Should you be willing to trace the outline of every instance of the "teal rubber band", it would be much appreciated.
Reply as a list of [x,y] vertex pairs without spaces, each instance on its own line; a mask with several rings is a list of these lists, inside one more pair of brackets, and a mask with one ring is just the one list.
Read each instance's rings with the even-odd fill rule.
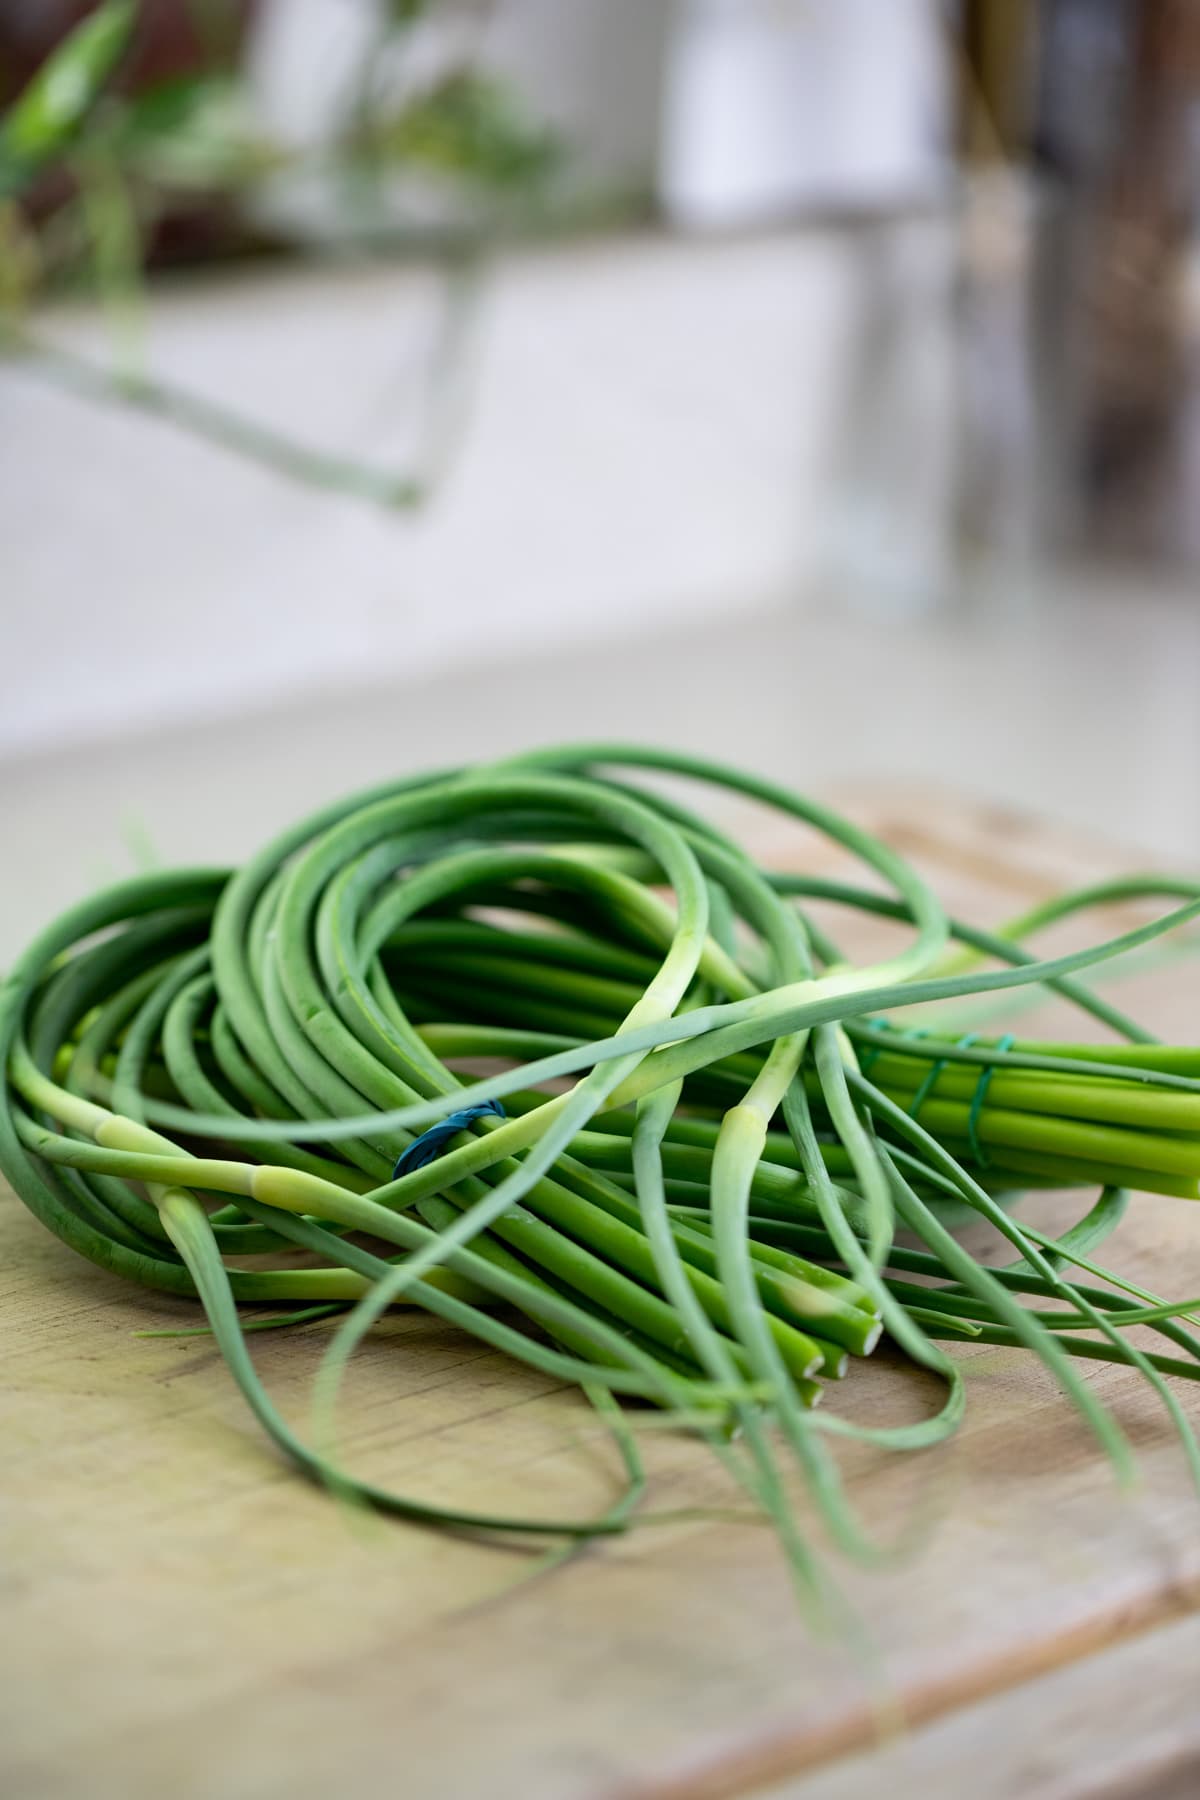
[[[972,1156],[980,1168],[985,1169],[991,1165],[978,1136],[981,1113],[996,1065],[990,1063],[983,1066],[974,1092],[968,1117],[968,1139]],[[997,1041],[995,1048],[999,1054],[1011,1048],[1015,1040],[1012,1034],[1006,1034]],[[975,1041],[976,1034],[971,1033],[960,1039],[960,1047],[965,1048]]]
[[484,1102],[454,1111],[435,1123],[411,1142],[398,1158],[392,1172],[392,1180],[397,1180],[416,1169],[423,1167],[444,1153],[453,1137],[466,1130],[477,1120],[487,1115],[507,1116],[500,1100],[490,1099]]
[[[933,1089],[942,1072],[946,1068],[948,1060],[944,1057],[935,1060],[919,1085],[913,1099],[908,1108],[908,1115],[915,1121],[921,1108]],[[906,1035],[914,1038],[927,1035],[927,1031],[913,1031]]]
[[[947,1059],[942,1058],[935,1061],[926,1075],[922,1080],[908,1109],[909,1116],[915,1120],[920,1109],[947,1063]],[[872,1028],[893,1031],[903,1039],[918,1040],[928,1035],[928,1028],[913,1028],[899,1032],[892,1026],[890,1021],[881,1019],[872,1022]],[[872,1046],[860,1060],[860,1072],[867,1077],[886,1046],[881,1044]]]

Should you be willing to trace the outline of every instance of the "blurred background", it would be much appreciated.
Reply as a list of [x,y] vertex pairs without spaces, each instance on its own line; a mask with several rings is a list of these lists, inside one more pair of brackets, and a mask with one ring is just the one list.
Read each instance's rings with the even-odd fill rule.
[[7,871],[0,889],[0,963],[45,919],[95,883],[152,859],[228,861],[328,795],[397,772],[569,737],[635,738],[709,750],[814,789],[897,781],[1062,819],[1162,863],[1200,854],[1200,0],[109,0],[0,0],[0,793]]

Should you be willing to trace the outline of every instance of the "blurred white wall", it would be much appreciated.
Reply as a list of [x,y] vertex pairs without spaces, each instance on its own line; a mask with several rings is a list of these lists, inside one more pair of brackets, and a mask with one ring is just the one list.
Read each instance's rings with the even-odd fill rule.
[[[408,516],[311,489],[118,405],[93,405],[14,365],[0,367],[3,474],[0,496],[6,654],[0,661],[0,755],[206,716],[386,674],[405,682],[467,656],[502,664],[532,652],[653,630],[671,619],[733,613],[803,587],[819,543],[817,514],[847,340],[853,270],[834,237],[819,235],[717,246],[658,239],[611,240],[503,259],[486,282],[472,345],[463,352],[464,420],[433,501]],[[155,303],[152,363],[160,373],[314,444],[403,470],[422,455],[447,292],[434,272],[374,267],[176,286]],[[65,309],[45,322],[58,341],[93,358],[105,354],[102,328],[86,309]]]
[[946,25],[930,0],[752,0],[680,0],[669,48],[658,183],[669,217],[680,225],[710,229],[792,215],[803,208],[850,209],[913,205],[944,192],[950,173]]

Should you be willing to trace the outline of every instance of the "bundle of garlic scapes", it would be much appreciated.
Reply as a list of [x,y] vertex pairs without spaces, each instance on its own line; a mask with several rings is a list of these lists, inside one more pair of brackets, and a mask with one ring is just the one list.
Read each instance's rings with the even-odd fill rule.
[[[72,1248],[119,1276],[200,1299],[231,1372],[265,1429],[304,1472],[427,1526],[572,1539],[627,1529],[644,1485],[630,1404],[650,1402],[703,1436],[776,1525],[801,1594],[819,1603],[824,1571],[787,1498],[785,1474],[799,1468],[837,1545],[850,1556],[873,1554],[838,1482],[831,1444],[839,1432],[914,1451],[949,1436],[964,1415],[964,1378],[944,1344],[962,1338],[1023,1346],[1050,1369],[1119,1468],[1131,1457],[1121,1428],[1075,1369],[1079,1356],[1131,1363],[1161,1392],[1200,1474],[1200,1457],[1168,1380],[1200,1377],[1200,1342],[1175,1306],[1111,1277],[1092,1257],[1137,1188],[1200,1197],[1200,1051],[1161,1047],[1074,976],[1200,915],[1200,888],[1173,881],[1125,883],[1065,898],[1026,926],[1129,892],[1181,900],[1172,912],[1114,940],[1050,960],[949,918],[926,882],[886,844],[826,808],[752,775],[663,750],[588,744],[387,784],[329,807],[280,836],[240,869],[151,872],[95,895],[46,929],[12,971],[0,995],[0,1167],[26,1204]],[[412,1302],[585,1393],[614,1433],[628,1480],[612,1507],[590,1519],[519,1517],[441,1508],[361,1482],[284,1423],[255,1373],[246,1328],[337,1315],[320,1383],[328,1407],[351,1351],[388,1306]],[[760,801],[820,832],[862,861],[872,886],[764,871],[725,835],[644,779],[681,777]],[[1110,1026],[1120,1042],[1103,1050],[911,1029],[907,1007],[1024,986],[1049,989]],[[882,1334],[945,1384],[943,1405],[923,1423],[863,1429],[816,1405]],[[813,917],[812,901],[887,916],[904,928],[905,945],[887,960],[856,966]],[[1092,1185],[1099,1193],[1072,1231],[1053,1239],[1012,1215],[1018,1188]],[[987,1219],[1012,1245],[1009,1265],[985,1268],[951,1228],[956,1209]],[[1163,1348],[1141,1348],[1136,1326],[1151,1326]]]

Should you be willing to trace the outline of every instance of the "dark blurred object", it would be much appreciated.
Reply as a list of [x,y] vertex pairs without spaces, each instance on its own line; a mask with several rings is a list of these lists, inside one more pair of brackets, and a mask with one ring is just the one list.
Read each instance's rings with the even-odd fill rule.
[[[194,73],[198,69],[229,68],[236,60],[255,0],[141,0],[134,40],[126,66],[126,89],[135,92],[153,83]],[[10,102],[69,30],[96,8],[86,0],[6,0],[0,11],[0,108]]]
[[1054,538],[1138,554],[1194,554],[1194,496],[1188,494],[1186,436],[1189,409],[1197,404],[1194,348],[1188,345],[1184,307],[1187,266],[1197,222],[1197,103],[1200,96],[1200,0],[1044,0],[1033,149],[1050,186],[1035,256],[1035,351],[1045,477],[1040,486],[1051,515],[1043,523]]
[[[140,0],[134,37],[112,90],[125,101],[137,104],[143,117],[152,122],[155,114],[180,116],[205,87],[236,72],[258,0]],[[180,193],[154,215],[146,233],[145,253],[148,263],[188,263],[246,248],[248,234],[235,212],[216,193]],[[16,98],[53,49],[95,7],[84,0],[6,0],[0,8],[0,113]],[[44,218],[63,202],[71,177],[59,167],[35,186],[24,202],[34,219]]]
[[[1033,540],[1065,549],[1092,548],[1176,561],[1200,556],[1188,436],[1200,441],[1200,384],[1186,314],[1188,268],[1200,219],[1200,0],[962,0],[960,12],[960,145],[970,171],[965,210],[963,289],[967,315],[1007,316],[1008,386],[1026,382],[1034,397],[1026,457],[1032,449]],[[1009,421],[976,417],[977,436],[999,439],[1006,456],[1015,441]],[[987,397],[988,412],[1013,412],[989,368],[974,383]],[[1011,205],[1024,169],[1029,198],[1023,214]],[[987,346],[971,345],[971,357],[994,363],[998,337]],[[1014,304],[1014,273],[1027,291],[1027,303]],[[979,491],[990,505],[991,473]]]
[[1031,82],[1035,11],[1033,0],[964,0],[961,18],[960,140],[965,155],[970,162],[993,161],[998,154],[1009,160],[1021,158],[1028,143],[1031,120]]

